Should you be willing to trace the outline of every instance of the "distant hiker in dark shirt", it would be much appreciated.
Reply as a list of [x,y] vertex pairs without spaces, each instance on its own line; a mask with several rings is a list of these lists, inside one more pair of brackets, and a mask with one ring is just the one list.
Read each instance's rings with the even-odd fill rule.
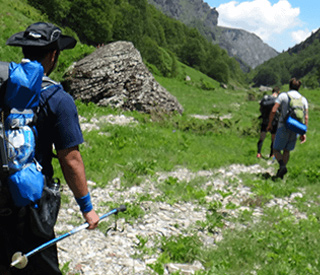
[[[79,206],[84,218],[89,225],[89,230],[97,227],[99,218],[92,206],[85,173],[84,164],[78,146],[83,142],[83,138],[79,123],[77,110],[73,98],[63,90],[62,85],[48,78],[49,74],[53,71],[56,66],[60,52],[66,49],[71,49],[75,47],[76,41],[73,37],[62,35],[61,30],[52,24],[40,22],[31,25],[24,31],[13,35],[7,41],[7,45],[22,47],[24,58],[30,61],[36,60],[43,66],[44,74],[42,80],[46,85],[41,92],[40,100],[44,105],[43,110],[39,113],[37,125],[38,135],[36,158],[43,168],[41,172],[45,175],[48,186],[53,182],[52,149],[54,145],[63,175]],[[52,194],[45,188],[37,208],[30,205],[19,207],[12,204],[10,200],[10,194],[1,192],[5,189],[0,189],[0,210],[6,208],[7,212],[0,211],[0,275],[10,274],[55,275],[62,275],[59,265],[56,245],[51,246],[30,258],[27,266],[20,270],[13,266],[8,272],[12,255],[19,250],[24,254],[55,237],[54,228],[56,217],[60,204],[60,200],[52,204],[48,204],[52,199]]]
[[[279,164],[279,168],[277,172],[276,177],[282,178],[287,172],[287,168],[286,166],[289,160],[290,155],[290,151],[294,150],[297,139],[298,134],[294,132],[286,127],[286,120],[287,116],[290,106],[290,102],[292,99],[297,100],[301,100],[301,103],[303,111],[303,122],[307,127],[308,123],[308,104],[307,99],[298,92],[301,85],[301,81],[295,78],[292,78],[289,83],[289,91],[281,93],[276,100],[276,102],[270,113],[269,119],[269,123],[267,129],[269,131],[272,127],[272,121],[277,111],[281,106],[281,115],[279,119],[278,127],[274,143],[274,151],[275,157]],[[304,135],[300,135],[300,140],[303,144],[306,140],[306,134],[302,134]]]
[[[279,87],[274,87],[272,91],[272,95],[265,95],[261,101],[260,102],[260,112],[261,114],[259,118],[263,119],[262,120],[260,132],[260,136],[259,140],[257,144],[257,158],[261,158],[262,157],[261,152],[263,143],[267,133],[267,128],[269,120],[269,115],[272,108],[274,106],[275,100],[278,96],[280,92],[280,91]],[[273,144],[275,137],[276,132],[277,130],[278,116],[276,115],[273,121],[272,128],[273,129],[269,130],[271,134],[271,140],[270,153],[269,157],[273,157]]]

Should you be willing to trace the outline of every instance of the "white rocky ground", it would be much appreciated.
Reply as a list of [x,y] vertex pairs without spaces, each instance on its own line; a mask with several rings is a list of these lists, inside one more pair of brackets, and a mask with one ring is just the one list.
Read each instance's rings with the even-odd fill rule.
[[[105,189],[94,188],[94,182],[89,182],[94,206],[100,215],[109,212],[110,208],[103,206],[103,202],[113,202],[117,205],[124,204],[139,206],[145,213],[142,217],[132,222],[127,222],[123,219],[115,219],[114,215],[106,219],[111,226],[103,232],[96,230],[84,230],[63,240],[58,243],[58,251],[61,264],[69,263],[69,274],[103,275],[114,274],[152,274],[152,270],[147,266],[157,260],[157,253],[150,256],[144,256],[132,257],[139,252],[137,248],[140,236],[148,240],[146,247],[154,246],[153,240],[157,237],[184,234],[196,234],[200,237],[204,244],[213,246],[217,242],[223,238],[223,230],[229,228],[240,226],[227,220],[223,229],[217,229],[213,235],[203,231],[196,231],[195,225],[196,221],[205,221],[207,209],[196,203],[188,202],[177,203],[173,205],[163,202],[145,201],[138,204],[137,197],[142,193],[148,194],[153,198],[161,194],[157,188],[157,184],[170,176],[187,182],[196,177],[206,178],[203,188],[211,188],[210,196],[206,197],[207,202],[218,201],[222,204],[219,211],[227,217],[237,217],[240,212],[249,208],[243,202],[249,201],[253,196],[250,188],[246,187],[238,175],[242,173],[274,173],[273,168],[264,169],[258,165],[249,166],[239,165],[232,165],[213,171],[200,171],[193,173],[184,168],[178,169],[170,173],[157,173],[157,180],[147,180],[139,186],[135,186],[125,190],[120,189],[121,182],[119,178],[114,179]],[[82,222],[78,207],[73,199],[70,191],[66,188],[62,191],[71,198],[69,204],[63,204],[60,211],[56,228],[57,235],[67,232]],[[268,206],[278,205],[282,208],[286,208],[300,218],[304,218],[304,214],[297,211],[291,204],[292,200],[297,196],[303,196],[302,192],[285,199],[275,199],[269,202]],[[165,274],[169,274],[177,270],[183,270],[184,274],[194,274],[194,270],[203,268],[198,261],[192,265],[178,264],[170,264],[166,266]],[[252,213],[254,220],[258,221],[264,211],[257,206]],[[230,210],[225,207],[231,202],[238,208]],[[132,123],[133,119],[121,118],[122,123]],[[91,127],[96,127],[82,124],[82,128]],[[221,193],[230,193],[225,198]],[[118,117],[108,117],[113,121]]]

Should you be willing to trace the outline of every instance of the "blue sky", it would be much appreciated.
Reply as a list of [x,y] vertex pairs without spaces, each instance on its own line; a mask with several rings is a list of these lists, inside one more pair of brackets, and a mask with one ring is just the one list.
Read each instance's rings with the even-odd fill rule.
[[237,0],[233,1],[229,0],[202,0],[211,6],[216,8],[219,13],[218,26],[222,26],[234,28],[239,28],[256,34],[267,44],[280,52],[285,51],[289,48],[303,41],[320,27],[320,0]]

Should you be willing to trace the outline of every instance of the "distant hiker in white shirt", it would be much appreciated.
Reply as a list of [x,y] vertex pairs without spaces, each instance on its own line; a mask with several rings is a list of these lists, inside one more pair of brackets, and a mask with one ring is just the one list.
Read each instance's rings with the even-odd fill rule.
[[[274,143],[274,154],[279,164],[279,168],[277,172],[276,177],[283,179],[283,177],[287,172],[287,168],[286,166],[289,160],[290,155],[290,151],[294,150],[298,134],[290,130],[286,126],[286,118],[290,105],[290,97],[294,99],[298,99],[302,97],[303,110],[304,118],[304,123],[307,127],[308,123],[308,103],[305,97],[302,96],[298,91],[301,85],[301,81],[296,79],[297,78],[292,78],[289,83],[290,90],[286,93],[281,93],[278,97],[274,106],[271,111],[269,118],[269,122],[267,130],[270,130],[272,126],[272,121],[279,107],[281,108],[281,115],[279,120],[278,127]],[[302,144],[306,141],[306,134],[302,134],[304,135],[300,135],[300,140]]]

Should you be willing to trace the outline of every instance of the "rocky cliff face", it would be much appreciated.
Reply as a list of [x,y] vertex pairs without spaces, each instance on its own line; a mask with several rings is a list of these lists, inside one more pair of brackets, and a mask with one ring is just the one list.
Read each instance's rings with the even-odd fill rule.
[[248,70],[248,66],[254,68],[268,60],[278,55],[278,52],[266,44],[256,35],[240,29],[234,29],[217,26],[219,14],[215,8],[212,8],[202,0],[148,0],[150,3],[167,15],[178,20],[191,27],[197,28],[201,34],[207,37],[212,43],[217,44],[228,52],[229,56],[234,57],[239,61],[241,66],[244,71]]
[[201,0],[186,0],[188,1],[182,0],[183,1],[177,0],[149,0],[149,3],[154,5],[160,10],[167,15],[176,19],[188,25],[193,22],[196,18],[200,18],[201,20],[206,22],[206,25],[211,26],[209,25],[216,26],[218,21],[218,13],[215,9],[211,9],[209,5]]
[[265,43],[256,35],[240,29],[235,29],[220,27],[220,35],[216,35],[219,44],[222,48],[226,49],[229,55],[237,59],[246,63],[252,68],[254,68],[268,60],[278,55],[278,52],[269,46]]

